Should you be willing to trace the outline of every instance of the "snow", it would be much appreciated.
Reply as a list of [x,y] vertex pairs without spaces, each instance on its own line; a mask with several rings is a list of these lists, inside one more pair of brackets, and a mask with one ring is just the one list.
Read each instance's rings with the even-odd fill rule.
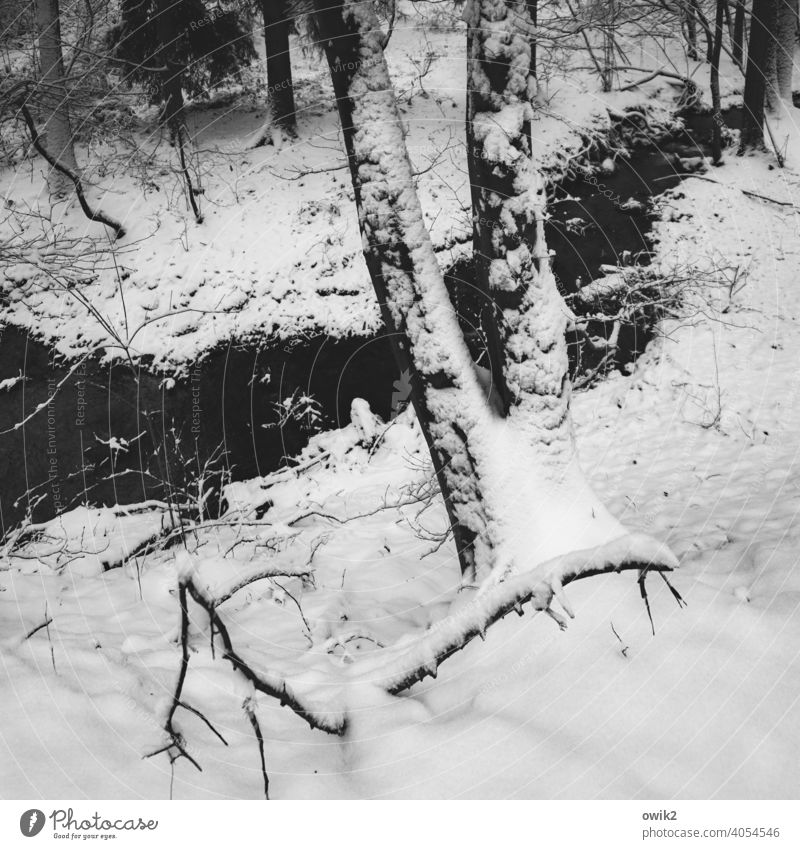
[[[799,170],[791,154],[782,170],[767,155],[727,156],[723,167],[687,179],[659,203],[657,269],[699,267],[696,289],[629,375],[615,375],[571,400],[578,450],[592,488],[624,526],[664,542],[681,562],[671,581],[688,604],[681,609],[657,574],[647,580],[655,636],[633,573],[592,577],[566,587],[574,617],[564,633],[545,616],[507,617],[438,667],[437,674],[397,697],[385,692],[395,671],[380,658],[436,660],[436,646],[520,576],[477,592],[462,588],[454,551],[441,541],[448,517],[432,493],[430,460],[410,410],[383,425],[363,402],[355,404],[352,425],[315,437],[292,468],[226,488],[228,512],[185,535],[188,548],[144,549],[121,568],[106,569],[173,527],[165,504],[79,509],[32,529],[15,555],[0,560],[0,702],[5,706],[0,744],[0,791],[5,798],[154,798],[190,798],[260,798],[259,756],[242,701],[253,700],[263,729],[274,798],[787,798],[800,786],[800,575],[796,563],[800,534],[800,384],[796,365],[800,334]],[[294,333],[318,320],[329,333],[377,328],[378,313],[351,261],[361,250],[356,227],[341,177],[320,174],[289,184],[297,199],[294,212],[270,218],[271,239],[252,238],[253,227],[276,194],[267,191],[245,207],[219,207],[213,243],[177,248],[178,219],[165,219],[151,246],[137,247],[127,309],[144,317],[181,302],[186,309],[238,303],[248,308],[197,321],[181,313],[137,337],[138,350],[176,368],[228,333]],[[215,598],[236,645],[258,671],[334,718],[349,715],[343,738],[311,730],[294,712],[254,690],[210,644],[207,616],[193,606],[185,699],[212,720],[231,745],[224,747],[195,715],[180,711],[175,720],[204,772],[162,756],[142,758],[165,744],[162,723],[180,661],[178,583],[190,578]],[[607,101],[587,94],[577,79],[548,104],[571,121],[542,121],[536,146],[555,172],[608,120]],[[65,352],[78,345],[78,326],[91,342],[102,340],[62,298],[42,293],[35,308],[12,302],[9,319],[61,338]],[[545,493],[553,507],[518,545],[539,545],[531,561],[545,559],[549,535],[582,539],[587,527],[563,527],[558,493]],[[526,458],[509,452],[510,479],[497,485],[517,497],[515,524],[524,527]],[[242,191],[257,186],[276,151],[249,151]],[[433,90],[457,91],[462,58],[438,62]],[[412,140],[435,106],[418,96],[409,119]],[[89,290],[111,315],[118,309],[109,277]],[[438,247],[453,237],[455,212],[432,225]],[[442,185],[421,179],[426,223]],[[612,97],[617,109],[641,103],[641,93],[625,92]],[[316,114],[316,131],[334,139],[332,115]],[[738,266],[738,277],[709,282],[722,266]],[[396,66],[403,66],[400,29],[393,44]],[[328,163],[305,150],[304,162]],[[131,214],[145,222],[146,202]]]
[[25,379],[24,375],[20,372],[17,376],[0,380],[0,392],[4,391],[8,391]]
[[[108,236],[73,207],[56,206],[53,238],[44,236],[34,214],[46,201],[37,159],[0,171],[0,194],[11,203],[0,223],[0,234],[15,226],[38,240],[27,256],[0,269],[10,290],[3,320],[53,344],[58,352],[71,357],[99,349],[109,357],[121,357],[125,346],[133,358],[172,375],[187,372],[201,356],[231,340],[289,339],[322,333],[337,337],[374,334],[382,322],[363,261],[361,239],[352,209],[353,199],[329,78],[320,72],[320,57],[293,50],[294,75],[299,113],[298,139],[281,145],[250,149],[250,135],[262,127],[266,108],[254,109],[249,100],[191,105],[186,120],[199,153],[196,165],[202,172],[204,225],[189,224],[175,152],[152,127],[152,114],[144,113],[132,133],[139,152],[77,149],[92,201],[126,227],[116,264],[108,255]],[[422,49],[419,32],[413,25],[396,29],[386,53],[394,85],[400,93],[401,116],[424,217],[440,264],[446,267],[465,255],[471,243],[470,194],[463,137],[465,63],[461,50],[453,50],[453,32],[432,29],[424,42],[436,57],[425,83],[434,93],[426,98],[418,91],[416,59]],[[555,178],[574,165],[576,156],[609,127],[609,108],[617,115],[633,108],[646,112],[653,124],[671,122],[669,104],[657,99],[657,81],[640,90],[598,95],[590,74],[579,72],[551,80],[545,107],[533,114],[533,154],[542,173]],[[69,285],[55,286],[36,269],[47,256],[68,268]],[[143,155],[152,156],[157,179],[143,179],[138,163]],[[56,248],[69,235],[75,242],[66,253],[67,264]],[[523,109],[509,106],[508,120],[519,121]]]
[[93,576],[118,565],[173,529],[175,523],[168,505],[158,502],[145,502],[141,504],[97,508],[79,507],[41,524],[24,524],[10,534],[10,540],[2,547],[9,566],[22,571],[38,571],[46,564],[48,568],[74,575]]
[[[408,412],[393,420],[376,450],[363,444],[376,433],[362,404],[354,425],[318,437],[299,459],[298,471],[233,486],[229,496],[241,518],[267,497],[274,503],[259,526],[208,528],[198,554],[210,557],[238,539],[251,539],[236,550],[243,563],[259,544],[301,512],[360,517],[344,524],[321,516],[305,519],[295,546],[308,557],[316,540],[316,589],[283,583],[301,603],[317,649],[310,657],[296,606],[267,580],[221,607],[250,657],[265,656],[285,672],[305,658],[310,667],[300,680],[310,698],[326,680],[355,710],[344,742],[310,730],[288,710],[262,695],[257,706],[266,738],[272,791],[276,797],[783,798],[798,781],[800,586],[796,568],[800,415],[794,353],[800,338],[800,300],[795,277],[798,221],[794,209],[750,198],[741,188],[787,201],[799,196],[796,174],[770,168],[763,157],[730,158],[713,176],[725,185],[689,178],[664,203],[664,220],[657,224],[660,261],[709,263],[709,252],[748,265],[746,284],[729,299],[726,290],[705,290],[708,317],[674,321],[628,377],[619,375],[572,399],[580,453],[593,485],[625,524],[663,539],[682,560],[673,582],[689,605],[681,610],[656,576],[648,580],[654,637],[633,575],[595,577],[567,588],[576,617],[563,633],[544,617],[512,617],[495,625],[403,698],[381,695],[374,686],[347,691],[341,675],[367,661],[379,671],[377,641],[400,652],[418,635],[469,608],[472,597],[459,592],[455,556],[431,535],[446,522],[440,505],[394,507],[430,475],[420,437]],[[174,554],[151,555],[140,570],[145,603],[130,570],[71,580],[69,572],[10,568],[0,574],[3,640],[4,757],[0,782],[6,795],[116,797],[165,795],[171,778],[165,758],[140,759],[159,745],[158,700],[167,696],[177,663]],[[259,797],[258,758],[232,673],[198,630],[187,681],[187,699],[213,720],[232,745],[226,749],[189,714],[177,718],[205,772],[176,764],[175,797]],[[20,643],[20,637],[43,620],[45,599],[53,624]],[[343,644],[355,662],[342,663]],[[722,398],[720,420],[711,406]]]

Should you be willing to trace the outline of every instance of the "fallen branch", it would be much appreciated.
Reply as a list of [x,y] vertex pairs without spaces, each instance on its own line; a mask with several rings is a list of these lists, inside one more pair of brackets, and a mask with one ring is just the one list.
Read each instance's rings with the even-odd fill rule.
[[[545,562],[527,573],[512,576],[481,586],[471,604],[435,624],[411,644],[398,649],[384,648],[351,665],[344,677],[330,681],[333,687],[368,684],[396,695],[428,677],[435,677],[442,662],[462,649],[477,636],[484,637],[488,628],[513,610],[522,615],[522,605],[530,601],[535,610],[544,612],[565,629],[568,620],[551,606],[556,599],[569,618],[575,618],[562,587],[573,581],[597,575],[638,569],[640,587],[644,587],[645,576],[652,571],[665,573],[677,567],[678,561],[664,545],[646,535],[627,534],[602,546],[569,553]],[[166,723],[175,747],[182,747],[183,742],[171,724],[175,710],[180,703],[180,692],[188,665],[188,624],[187,593],[209,616],[212,638],[219,637],[223,646],[223,657],[258,690],[288,706],[312,728],[338,735],[344,734],[347,727],[346,709],[326,701],[316,705],[293,686],[291,678],[272,671],[256,670],[235,650],[229,633],[216,608],[215,599],[196,586],[191,571],[180,576],[179,592],[182,621],[182,659],[174,701]],[[675,598],[681,602],[680,596],[667,581]],[[264,766],[265,792],[268,787]],[[185,756],[185,749],[177,748]]]
[[258,690],[278,700],[280,704],[288,706],[312,728],[322,730],[335,735],[342,735],[346,729],[346,718],[342,711],[317,708],[303,702],[300,696],[294,692],[289,683],[279,674],[266,671],[256,671],[235,651],[228,630],[216,610],[214,604],[197,589],[190,578],[180,586],[182,591],[188,591],[194,601],[206,611],[209,617],[213,635],[214,631],[223,643],[223,658],[227,660]]
[[[562,588],[570,582],[596,575],[638,569],[643,576],[652,571],[667,572],[677,567],[678,561],[665,546],[645,535],[630,534],[598,548],[570,553],[546,562],[527,573],[509,578],[478,593],[471,603],[454,614],[436,623],[412,645],[402,648],[393,661],[376,663],[370,680],[393,695],[399,693],[428,677],[436,677],[439,665],[478,636],[483,637],[490,626],[513,611],[522,616],[522,605],[531,601],[534,610],[548,612],[563,628],[567,621],[551,607],[553,599],[557,600],[570,618],[574,616]],[[368,661],[364,660],[354,668],[363,667]]]

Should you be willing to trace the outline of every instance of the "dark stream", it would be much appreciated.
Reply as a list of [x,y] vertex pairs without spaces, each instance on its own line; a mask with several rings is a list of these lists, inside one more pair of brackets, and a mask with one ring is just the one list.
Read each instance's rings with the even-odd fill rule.
[[[29,511],[36,522],[79,504],[123,504],[172,495],[178,503],[196,497],[198,474],[218,493],[223,478],[245,479],[274,470],[306,444],[310,433],[348,423],[351,400],[362,396],[382,418],[390,415],[396,370],[387,337],[335,340],[323,337],[284,344],[233,346],[208,354],[186,378],[168,389],[161,375],[87,360],[60,388],[51,402],[15,430],[15,426],[47,400],[70,367],[54,361],[49,347],[13,327],[0,329],[0,381],[21,374],[25,378],[0,394],[0,532],[5,533]],[[554,271],[565,295],[601,274],[601,266],[649,263],[650,199],[680,182],[687,175],[676,154],[687,157],[710,151],[694,137],[708,139],[711,125],[709,116],[690,116],[685,134],[634,150],[629,161],[618,159],[613,172],[561,183],[551,206],[546,240],[555,253]],[[465,324],[470,325],[470,268],[463,264],[450,270],[448,281]],[[621,340],[621,359],[634,359],[650,339],[646,333]],[[284,398],[312,397],[315,405],[296,404],[291,415],[280,409]],[[208,506],[216,508],[213,494]]]

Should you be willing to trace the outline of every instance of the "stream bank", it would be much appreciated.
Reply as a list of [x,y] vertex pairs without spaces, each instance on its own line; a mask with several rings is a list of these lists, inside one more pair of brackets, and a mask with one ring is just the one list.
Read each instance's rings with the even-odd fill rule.
[[[184,379],[166,379],[141,367],[90,360],[76,366],[55,361],[50,347],[10,326],[0,330],[0,474],[0,527],[4,534],[27,515],[39,522],[80,503],[121,504],[169,498],[178,503],[197,502],[199,485],[213,511],[221,483],[229,479],[248,479],[276,469],[303,447],[311,434],[348,423],[351,400],[363,397],[380,416],[387,419],[404,399],[403,377],[397,374],[388,339],[383,335],[335,340],[324,336],[275,344],[232,344],[207,354]],[[684,130],[634,146],[626,155],[599,161],[582,176],[572,176],[555,185],[546,232],[555,274],[565,297],[602,274],[604,266],[644,266],[650,262],[651,198],[677,185],[707,152],[712,118],[707,115],[685,115]],[[459,263],[448,270],[447,280],[464,327],[478,327],[479,306],[472,294],[470,263]],[[653,327],[623,327],[612,367],[623,368],[638,357],[652,337]],[[576,338],[570,338],[573,374],[585,365]],[[591,331],[602,335],[610,330],[598,321]],[[725,118],[734,127],[740,115],[732,110]]]

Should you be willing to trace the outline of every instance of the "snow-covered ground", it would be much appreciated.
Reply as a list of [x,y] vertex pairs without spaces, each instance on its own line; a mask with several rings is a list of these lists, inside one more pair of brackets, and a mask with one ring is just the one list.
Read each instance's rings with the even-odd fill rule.
[[[77,205],[58,204],[52,214],[56,234],[79,238],[83,257],[65,287],[37,269],[37,259],[48,254],[43,245],[25,260],[0,267],[9,292],[3,319],[52,344],[58,352],[71,357],[97,349],[119,358],[126,346],[134,359],[147,358],[153,368],[180,374],[211,349],[233,340],[292,339],[321,332],[334,337],[374,334],[380,326],[380,316],[361,255],[362,248],[332,90],[319,54],[293,50],[299,138],[280,147],[249,147],[266,116],[261,95],[221,97],[189,107],[186,120],[194,143],[193,180],[203,189],[198,201],[205,221],[196,225],[188,208],[175,150],[156,126],[153,109],[136,116],[128,136],[78,151],[92,202],[121,222],[126,231],[112,260],[103,226],[86,221]],[[464,141],[465,67],[463,29],[421,29],[413,16],[396,27],[387,52],[424,213],[441,264],[446,267],[465,256],[471,240],[470,194]],[[550,81],[533,130],[536,159],[543,172],[557,178],[578,159],[592,137],[606,132],[610,124],[609,107],[618,114],[633,108],[647,113],[652,123],[668,123],[679,92],[660,78],[639,89],[599,94],[595,78],[588,71],[570,71]],[[0,194],[12,203],[0,219],[0,236],[13,227],[30,239],[43,230],[35,215],[48,206],[40,161],[34,158],[0,171]]]
[[[350,724],[343,738],[312,730],[290,710],[264,695],[257,699],[272,797],[792,798],[800,785],[800,524],[800,384],[796,364],[800,341],[800,170],[791,157],[782,171],[765,155],[740,158],[727,153],[724,167],[685,181],[661,203],[656,265],[705,271],[683,309],[628,375],[616,374],[573,400],[581,460],[596,490],[626,525],[666,541],[682,562],[672,581],[688,605],[681,609],[656,575],[648,583],[655,636],[633,574],[590,578],[567,588],[576,618],[563,633],[545,616],[510,617],[443,664],[437,676],[396,697],[369,687],[343,692],[347,669],[377,668],[381,653],[463,607],[457,560],[449,544],[440,545],[445,511],[428,493],[429,460],[409,413],[383,425],[358,404],[353,424],[312,440],[297,469],[229,487],[227,517],[187,533],[183,544],[130,556],[154,536],[174,533],[166,510],[81,509],[53,522],[0,564],[0,795],[7,798],[261,798],[262,788],[257,743],[242,704],[253,695],[217,650],[212,657],[206,617],[194,606],[185,697],[226,738],[227,747],[198,716],[180,708],[175,721],[202,773],[183,758],[171,766],[166,754],[144,757],[164,746],[163,722],[180,664],[177,577],[191,565],[210,587],[260,563],[315,575],[253,582],[218,607],[237,647],[255,666],[289,674],[349,709]],[[151,199],[129,205],[125,181],[96,196],[129,226],[133,255],[125,287],[129,329],[162,312],[174,314],[136,335],[136,350],[176,369],[231,334],[374,331],[379,318],[358,259],[359,241],[344,169],[295,179],[294,167],[330,167],[331,153],[302,140],[295,150],[232,151],[224,145],[259,126],[258,113],[209,124],[203,142],[231,161],[227,190],[216,167],[205,190],[209,241],[180,214],[163,213],[156,228]],[[406,94],[412,157],[421,170],[433,154],[438,166],[419,177],[423,204],[445,262],[460,250],[469,185],[463,172],[463,60],[447,33],[429,35],[439,58],[422,84],[435,95]],[[666,116],[665,83],[656,81],[645,90],[603,97],[580,86],[556,86],[537,138],[549,168],[579,149],[586,130],[606,125],[609,100],[616,110],[646,102]],[[59,340],[64,353],[107,340],[63,294],[46,291],[13,304],[7,319]],[[338,149],[335,118],[320,93],[308,58],[300,138]],[[87,284],[87,295],[118,329],[125,323],[114,275]],[[392,62],[399,90],[406,91],[416,67],[405,55],[416,37],[400,28],[392,38]],[[102,571],[127,556],[125,567]]]
[[[569,587],[577,618],[563,634],[544,616],[506,619],[441,667],[440,676],[398,697],[370,695],[355,707],[344,739],[309,730],[291,711],[262,696],[257,702],[274,798],[420,796],[704,798],[792,798],[800,780],[800,638],[798,550],[800,407],[795,362],[800,339],[800,236],[795,208],[744,195],[743,189],[786,203],[798,201],[800,178],[757,157],[728,160],[713,176],[720,184],[689,178],[663,204],[663,220],[657,227],[661,263],[721,261],[742,267],[737,285],[697,293],[704,312],[669,324],[630,377],[619,375],[574,400],[581,457],[594,485],[626,524],[666,540],[682,560],[674,581],[688,605],[682,610],[655,577],[649,582],[655,637],[632,576],[597,577]],[[189,556],[219,570],[221,557],[302,567],[313,554],[314,588],[296,578],[255,583],[220,607],[239,646],[261,662],[286,669],[304,665],[317,677],[428,626],[457,604],[458,567],[449,546],[436,548],[443,510],[411,503],[428,472],[418,434],[407,416],[385,429],[362,410],[355,425],[317,438],[304,455],[305,471],[233,486],[231,520],[188,536]],[[16,560],[0,576],[3,652],[2,795],[87,798],[169,795],[171,778],[167,757],[141,758],[164,743],[159,724],[178,666],[175,549],[138,558],[124,568],[87,577],[86,557],[56,573],[34,560]],[[229,741],[226,748],[195,715],[179,711],[178,722],[203,773],[182,759],[175,764],[174,797],[259,797],[258,751],[241,704],[246,693],[225,660],[212,658],[204,622],[198,616],[185,695]],[[248,507],[268,500],[273,504],[260,521]],[[48,614],[53,623],[24,639]]]

